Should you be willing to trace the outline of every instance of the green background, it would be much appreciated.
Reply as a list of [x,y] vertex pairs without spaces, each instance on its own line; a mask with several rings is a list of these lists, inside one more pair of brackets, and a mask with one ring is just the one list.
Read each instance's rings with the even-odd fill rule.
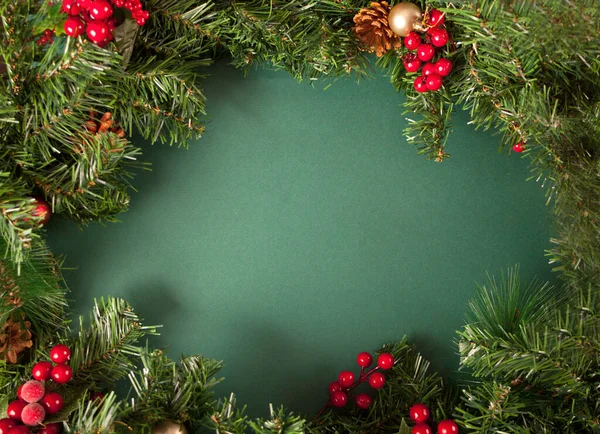
[[93,225],[81,231],[74,225],[56,218],[48,227],[51,248],[67,256],[67,265],[78,268],[67,274],[76,313],[88,312],[93,298],[108,294],[127,297],[148,323],[165,325],[154,344],[167,347],[171,355],[199,353],[225,361],[225,383],[217,389],[221,395],[233,390],[252,415],[266,414],[268,403],[283,404],[296,411],[314,412],[326,402],[326,388],[341,369],[354,369],[355,354],[408,335],[445,375],[454,375],[458,360],[453,342],[478,280],[520,262],[523,277],[551,278],[544,252],[553,229],[541,185],[528,181],[528,163],[518,155],[498,155],[499,137],[472,130],[466,113],[458,113],[447,149],[453,158],[441,164],[425,160],[403,138],[402,98],[382,75],[371,81],[340,80],[327,90],[297,83],[284,72],[252,71],[247,76],[221,62],[213,68],[205,86],[210,117],[206,135],[187,150],[143,143],[146,161],[153,163],[153,171],[139,173],[130,209],[119,224]]

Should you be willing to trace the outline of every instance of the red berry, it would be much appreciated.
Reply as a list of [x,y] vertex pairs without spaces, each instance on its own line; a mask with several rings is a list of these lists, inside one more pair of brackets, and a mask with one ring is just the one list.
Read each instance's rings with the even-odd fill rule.
[[418,423],[411,429],[411,434],[433,434],[433,432],[430,426],[424,423]]
[[427,76],[431,74],[436,72],[436,69],[433,63],[429,62],[423,66],[422,74],[423,76]]
[[404,40],[404,44],[408,50],[413,50],[417,49],[419,45],[421,45],[422,42],[421,37],[417,32],[413,31],[412,31],[407,34],[407,35]]
[[113,5],[118,8],[123,8],[125,5],[125,1],[123,0],[113,0]]
[[378,372],[375,372],[369,376],[369,384],[372,388],[376,389],[380,389],[384,386],[386,381],[385,377],[382,373]]
[[371,406],[372,402],[372,399],[369,395],[365,394],[360,394],[356,396],[355,401],[357,406],[361,409],[367,409]]
[[361,368],[365,368],[369,367],[372,363],[373,359],[370,353],[366,352],[361,352],[357,357],[357,363]]
[[347,403],[348,399],[347,394],[341,391],[336,391],[338,392],[334,392],[331,396],[331,404],[335,407],[339,408],[344,407]]
[[9,418],[2,418],[4,419],[0,419],[0,434],[7,434],[10,429],[16,426],[16,422],[13,420]]
[[519,153],[523,152],[525,148],[525,144],[523,142],[519,142],[514,145],[513,146],[512,148],[514,152]]
[[44,395],[45,391],[44,385],[40,382],[36,380],[29,380],[22,386],[20,395],[25,402],[32,403],[39,401]]
[[37,431],[37,434],[60,434],[62,430],[62,424],[58,423],[51,423],[46,425],[42,428]]
[[18,387],[17,391],[17,395],[18,399],[23,400],[21,394],[22,389],[23,387],[23,383],[22,385]]
[[438,434],[455,434],[459,433],[458,426],[454,421],[450,420],[443,420],[438,424],[437,431]]
[[58,364],[52,369],[51,376],[53,381],[59,384],[64,384],[71,380],[72,376],[72,370],[68,365],[64,364]]
[[117,21],[115,17],[112,17],[107,20],[106,21],[109,31],[110,32],[112,32],[117,26]]
[[43,30],[45,31],[43,32],[45,36],[51,37],[54,33],[54,31],[50,29],[45,29],[47,30]]
[[105,20],[113,15],[113,9],[111,5],[108,1],[104,0],[94,0],[89,7],[89,14],[92,19],[97,20]]
[[77,37],[81,35],[85,32],[85,22],[79,17],[68,17],[64,24],[64,30],[67,35],[71,37]]
[[8,434],[31,434],[31,431],[26,426],[22,425],[18,425],[8,430]]
[[430,411],[426,405],[422,404],[414,404],[409,410],[409,416],[414,422],[421,423],[425,422],[429,419],[430,415]]
[[140,10],[143,9],[143,6],[140,0],[132,0],[132,5],[130,10],[133,12],[134,11]]
[[394,365],[394,358],[392,354],[388,353],[383,353],[378,356],[378,362],[377,360],[378,366],[382,369],[387,370],[391,369]]
[[428,91],[426,84],[426,77],[422,76],[419,76],[415,78],[414,83],[414,89],[418,92],[423,93]]
[[426,24],[433,28],[441,26],[444,24],[445,20],[445,14],[442,12],[436,9],[432,9],[428,14]]
[[434,47],[432,45],[428,44],[421,44],[417,49],[417,55],[420,60],[424,62],[428,62],[429,61],[434,57],[435,51]]
[[421,60],[417,58],[417,56],[411,53],[408,53],[404,58],[404,66],[407,72],[414,72],[418,71],[422,64]]
[[105,40],[109,32],[108,25],[104,22],[100,21],[98,22],[89,22],[87,26],[86,32],[89,39],[94,43],[98,44]]
[[70,360],[71,353],[69,347],[63,344],[59,344],[55,346],[50,350],[50,356],[51,360],[55,363],[65,363]]
[[89,9],[92,2],[92,0],[76,0],[81,9],[87,10]]
[[[50,220],[50,206],[43,198],[36,197],[34,203],[35,207],[32,213],[35,217],[41,217],[42,219],[41,223],[44,225]],[[44,39],[44,44],[48,43],[53,38],[49,38],[46,36],[42,36],[42,39]]]
[[429,91],[436,91],[440,89],[442,85],[442,77],[440,76],[436,73],[433,73],[428,76],[427,77],[426,82],[426,86]]
[[15,420],[20,421],[21,419],[21,415],[23,408],[28,404],[24,401],[20,400],[15,400],[10,403],[7,408],[7,416],[12,419]]
[[136,19],[136,22],[138,26],[143,26],[145,24],[146,20],[144,18],[140,17]]
[[102,392],[94,391],[90,393],[90,401],[94,402],[96,404],[100,404],[104,398],[104,394]]
[[36,363],[32,369],[32,374],[33,378],[39,381],[46,381],[50,379],[51,371],[53,366],[51,362],[47,361],[43,361]]
[[340,391],[342,390],[342,386],[336,381],[331,383],[330,384],[328,388],[330,395],[334,393],[335,392]]
[[447,30],[440,28],[431,28],[428,32],[432,44],[436,47],[443,47],[448,43],[449,37]]
[[434,64],[435,66],[435,72],[441,76],[444,77],[448,75],[449,75],[452,70],[453,66],[452,62],[449,59],[445,58],[441,58]]
[[45,418],[46,412],[44,408],[41,404],[37,403],[30,403],[25,406],[23,410],[21,415],[22,421],[25,425],[32,426],[40,425]]
[[141,13],[141,17],[147,20],[148,19],[150,18],[150,14],[149,11],[145,10],[142,10]]
[[81,10],[80,6],[79,6],[75,0],[63,0],[61,8],[61,11],[67,14],[74,16],[79,14]]
[[338,379],[338,383],[343,387],[351,387],[355,380],[354,372],[353,374],[351,371],[343,371],[339,374]]
[[62,396],[58,393],[52,392],[47,394],[41,399],[41,403],[45,409],[48,414],[54,414],[59,412],[64,406],[64,402]]

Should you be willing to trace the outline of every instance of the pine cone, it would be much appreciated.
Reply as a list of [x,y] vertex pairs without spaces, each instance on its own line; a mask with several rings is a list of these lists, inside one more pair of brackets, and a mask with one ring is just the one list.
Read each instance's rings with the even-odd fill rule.
[[112,118],[112,114],[109,112],[104,113],[100,120],[95,120],[95,115],[92,111],[90,114],[90,120],[86,124],[86,130],[93,134],[97,134],[109,132],[116,134],[120,138],[124,138],[126,134],[123,129],[122,129],[116,124]]
[[388,17],[391,8],[387,2],[383,1],[381,2],[372,2],[370,8],[363,8],[355,15],[353,20],[355,24],[353,31],[362,42],[368,47],[366,51],[375,52],[378,57],[380,57],[393,48],[399,48],[401,45],[401,39],[389,28]]
[[29,348],[33,345],[31,332],[29,329],[32,324],[28,321],[15,321],[8,319],[5,324],[0,330],[0,357],[5,361],[12,364],[16,364],[18,356],[25,348]]

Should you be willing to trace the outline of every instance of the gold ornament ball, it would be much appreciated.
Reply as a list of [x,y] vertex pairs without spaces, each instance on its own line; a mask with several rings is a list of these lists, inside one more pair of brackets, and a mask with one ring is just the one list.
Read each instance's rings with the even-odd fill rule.
[[169,420],[165,420],[160,422],[153,426],[152,430],[152,434],[188,434],[188,432],[183,424],[179,424]]
[[415,4],[411,2],[402,2],[395,5],[390,11],[388,18],[389,26],[393,32],[399,36],[404,37],[411,31],[415,29],[415,24],[422,16],[420,8]]

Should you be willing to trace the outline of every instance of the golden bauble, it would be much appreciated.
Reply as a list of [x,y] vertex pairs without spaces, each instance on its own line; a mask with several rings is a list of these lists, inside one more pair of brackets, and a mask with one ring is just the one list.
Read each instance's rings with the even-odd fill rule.
[[153,434],[188,434],[187,430],[183,424],[179,424],[169,420],[165,420],[160,422],[153,426],[152,431]]
[[410,32],[415,29],[415,25],[422,16],[420,8],[415,4],[411,2],[402,2],[395,5],[391,10],[388,17],[389,26],[393,32],[399,36],[404,37]]

